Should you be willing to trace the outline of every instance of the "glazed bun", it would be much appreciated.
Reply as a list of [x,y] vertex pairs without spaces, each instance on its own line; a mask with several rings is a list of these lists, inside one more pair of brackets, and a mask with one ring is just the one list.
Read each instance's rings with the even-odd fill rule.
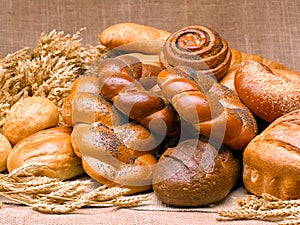
[[241,166],[240,160],[234,158],[230,150],[223,149],[219,152],[210,144],[206,141],[189,139],[179,144],[174,148],[170,148],[164,152],[157,165],[155,168],[153,176],[153,189],[158,199],[167,205],[178,206],[203,206],[215,203],[225,198],[233,187],[237,182],[240,176]]
[[272,70],[263,64],[252,60],[250,60],[245,62],[236,70],[234,83],[236,91],[243,102],[255,114],[266,121],[271,122],[283,115],[297,109],[300,109],[300,74],[289,70],[280,70],[274,69]]
[[300,182],[300,110],[296,110],[277,119],[266,129],[259,135],[254,138],[248,145],[244,151],[243,162],[244,166],[243,173],[243,179],[246,189],[252,193],[259,196],[265,193],[269,194],[281,199],[300,199],[300,190],[299,186]]

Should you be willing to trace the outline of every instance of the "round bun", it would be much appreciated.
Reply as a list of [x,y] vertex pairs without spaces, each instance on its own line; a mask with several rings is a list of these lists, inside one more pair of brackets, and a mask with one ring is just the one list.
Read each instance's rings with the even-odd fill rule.
[[72,129],[65,127],[57,127],[44,130],[40,131],[27,137],[23,139],[14,146],[11,152],[8,157],[7,162],[7,168],[10,173],[15,169],[19,168],[25,164],[36,163],[36,162],[41,163],[45,166],[39,175],[46,176],[63,180],[69,179],[83,173],[83,169],[81,165],[81,160],[74,154],[71,142],[70,136]]
[[10,110],[7,114],[4,122],[3,129],[3,133],[11,143],[13,145],[32,134],[47,128],[53,127],[57,125],[59,121],[59,112],[58,108],[55,104],[45,97],[27,97],[20,100],[12,106]]
[[244,152],[243,161],[244,166],[243,173],[243,179],[246,189],[252,193],[259,196],[265,193],[269,194],[281,199],[300,199],[300,190],[299,186],[300,180],[300,110],[296,110],[277,119],[266,129],[249,143]]
[[239,96],[244,103],[255,114],[266,121],[271,122],[283,115],[297,109],[300,109],[300,74],[289,70],[283,70],[271,69],[263,64],[252,60],[250,60],[245,62],[237,69],[234,80],[235,88]]
[[234,158],[230,150],[223,149],[218,152],[215,148],[206,141],[189,139],[179,144],[174,148],[167,149],[163,154],[153,172],[153,189],[158,199],[166,204],[174,206],[202,206],[215,203],[225,198],[233,187],[237,182],[240,176],[241,165],[240,160]]
[[6,170],[7,160],[7,158],[12,149],[11,145],[7,138],[4,135],[0,134],[0,172],[4,172],[2,171]]

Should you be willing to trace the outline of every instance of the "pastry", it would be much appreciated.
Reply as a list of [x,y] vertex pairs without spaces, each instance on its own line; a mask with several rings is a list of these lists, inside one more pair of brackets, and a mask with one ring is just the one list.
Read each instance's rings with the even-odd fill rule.
[[231,58],[231,52],[229,49],[227,41],[215,31],[208,27],[200,25],[196,25],[183,28],[171,34],[166,41],[165,45],[164,45],[160,54],[160,59],[163,65],[167,68],[179,66],[187,66],[192,68],[198,72],[210,76],[214,76],[218,80],[222,78],[226,74],[230,64]]

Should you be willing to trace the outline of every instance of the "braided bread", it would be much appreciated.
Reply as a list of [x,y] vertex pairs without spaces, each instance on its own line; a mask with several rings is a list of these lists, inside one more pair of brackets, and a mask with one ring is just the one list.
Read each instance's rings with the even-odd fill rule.
[[[161,72],[158,77],[158,84],[160,87],[164,96],[170,101],[180,116],[180,117],[189,122],[199,131],[206,136],[214,139],[214,141],[221,141],[232,149],[243,149],[257,133],[257,125],[255,120],[249,109],[240,101],[238,96],[232,91],[224,86],[217,83],[211,77],[195,73],[194,71],[184,67],[176,67],[178,68],[168,69]],[[197,84],[196,80],[198,81],[199,85]]]
[[127,115],[132,119],[138,121],[147,128],[151,127],[151,131],[161,135],[166,135],[174,136],[178,135],[179,130],[178,115],[170,104],[161,97],[145,89],[138,80],[141,78],[142,72],[141,74],[142,63],[136,58],[132,56],[120,56],[116,58],[104,60],[99,66],[98,74],[99,76],[99,81],[101,85],[101,94],[113,102],[114,106],[123,113]]
[[130,189],[129,194],[149,190],[151,187],[152,171],[152,167],[157,161],[153,154],[157,149],[161,141],[153,135],[143,126],[134,122],[130,122],[115,111],[111,102],[107,100],[104,96],[100,95],[100,91],[98,79],[94,77],[87,76],[78,79],[74,84],[71,92],[64,102],[62,110],[62,116],[66,124],[73,127],[71,138],[73,148],[76,155],[81,158],[83,168],[87,174],[102,184],[109,186],[122,185]]

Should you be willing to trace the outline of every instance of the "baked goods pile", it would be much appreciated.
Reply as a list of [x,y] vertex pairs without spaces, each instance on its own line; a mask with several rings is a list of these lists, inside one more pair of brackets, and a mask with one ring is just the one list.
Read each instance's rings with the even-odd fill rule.
[[100,183],[109,187],[118,186],[129,188],[130,194],[153,190],[159,200],[168,205],[177,206],[202,206],[217,203],[225,198],[234,187],[242,182],[247,190],[256,195],[269,194],[282,199],[300,199],[300,101],[300,74],[289,70],[281,64],[270,61],[260,56],[247,54],[231,48],[223,37],[212,29],[201,25],[189,26],[172,33],[139,24],[123,23],[114,25],[102,31],[99,37],[101,44],[111,51],[95,63],[90,73],[77,79],[62,106],[61,113],[64,124],[59,124],[59,110],[49,99],[40,97],[25,98],[16,103],[6,116],[1,137],[2,171],[7,168],[9,172],[29,162],[42,162],[48,165],[43,175],[65,180],[76,176],[84,172]]

